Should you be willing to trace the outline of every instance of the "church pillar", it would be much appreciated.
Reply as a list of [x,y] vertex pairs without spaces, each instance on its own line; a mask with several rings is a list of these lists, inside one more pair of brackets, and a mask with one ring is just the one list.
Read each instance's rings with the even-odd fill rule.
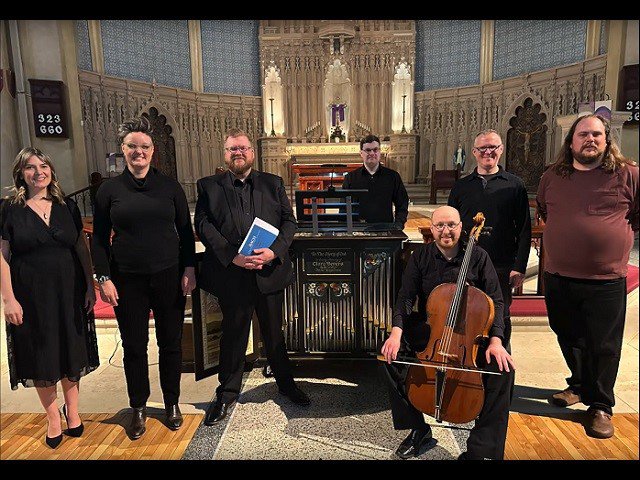
[[429,156],[426,167],[427,167],[427,171],[426,175],[430,180],[431,170],[431,165],[435,163],[437,168],[437,160],[436,162],[437,156],[437,137],[430,140],[430,151]]
[[299,134],[300,138],[304,138],[304,132],[305,128],[309,126],[308,117],[309,113],[307,95],[308,87],[306,84],[301,86],[301,105],[305,106],[301,111],[301,116],[299,124]]
[[289,127],[289,131],[288,133],[289,137],[294,138],[297,136],[298,128],[297,129],[298,115],[298,108],[297,95],[298,87],[296,83],[293,83],[290,88],[290,94],[289,96],[291,108],[291,117],[292,121]]
[[430,169],[429,160],[431,157],[431,146],[426,137],[426,135],[422,135],[418,138],[420,142],[419,157],[417,160],[419,164],[419,170],[418,175],[416,178],[416,183],[427,183],[429,178],[430,173]]
[[400,175],[404,183],[414,183],[415,179],[416,153],[416,144],[418,136],[414,134],[392,134],[390,137],[390,152],[389,156],[395,168]]
[[269,136],[260,139],[260,156],[262,164],[262,171],[278,175],[283,178],[285,185],[289,183],[289,173],[287,167],[287,163],[289,159],[286,149],[287,141],[287,137],[275,137]]
[[443,135],[438,135],[436,142],[436,152],[432,162],[436,164],[436,169],[439,170],[446,169],[447,145],[447,138]]

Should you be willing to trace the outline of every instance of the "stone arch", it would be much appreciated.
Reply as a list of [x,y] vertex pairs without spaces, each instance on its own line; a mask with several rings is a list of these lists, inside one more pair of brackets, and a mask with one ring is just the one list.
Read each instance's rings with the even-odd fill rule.
[[157,168],[160,172],[177,180],[182,177],[179,173],[176,145],[176,142],[180,140],[175,120],[171,114],[161,105],[155,102],[151,103],[146,105],[137,115],[146,117],[150,120],[153,130],[151,136],[155,146],[152,161],[152,165]]
[[346,64],[341,62],[340,59],[335,59],[328,67],[324,82],[324,103],[326,110],[326,130],[327,136],[331,138],[333,134],[337,134],[346,141],[349,138],[351,110],[352,82],[349,76],[348,68]]
[[525,92],[518,97],[507,111],[503,119],[501,127],[503,142],[505,146],[504,163],[506,169],[522,179],[529,193],[535,193],[548,156],[551,130],[550,126],[551,120],[542,100],[530,92]]
[[515,115],[516,109],[522,105],[526,98],[531,98],[533,103],[537,103],[541,105],[541,113],[546,114],[546,121],[547,129],[551,131],[552,121],[552,115],[546,107],[543,99],[531,91],[525,91],[515,98],[507,109],[506,109],[498,130],[501,136],[505,136],[510,127],[509,123],[511,118]]

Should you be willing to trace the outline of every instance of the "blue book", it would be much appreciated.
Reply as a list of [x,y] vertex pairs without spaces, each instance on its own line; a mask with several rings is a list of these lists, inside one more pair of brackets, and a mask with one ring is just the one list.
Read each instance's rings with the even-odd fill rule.
[[257,217],[256,216],[238,252],[240,254],[247,256],[252,255],[255,249],[263,248],[267,248],[271,246],[279,234],[279,229],[278,229],[267,222]]

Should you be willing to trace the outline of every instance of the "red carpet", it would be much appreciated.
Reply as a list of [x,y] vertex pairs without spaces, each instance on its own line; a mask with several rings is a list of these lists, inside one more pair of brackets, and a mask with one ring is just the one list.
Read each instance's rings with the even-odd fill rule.
[[[513,300],[510,310],[512,316],[547,316],[546,306],[543,298],[522,298],[522,297]],[[627,293],[629,293],[639,286],[639,268],[632,265],[628,265],[627,286]]]
[[[96,319],[116,319],[115,314],[112,306],[107,303],[103,302],[100,297],[99,290],[96,289],[96,303],[94,307],[94,314]],[[153,312],[150,313],[150,318],[153,318]]]
[[[518,298],[513,300],[510,311],[512,316],[547,316],[546,307],[544,302],[544,298]],[[110,319],[115,318],[113,307],[101,300],[98,290],[96,291],[97,301],[94,308],[95,318],[102,319]],[[627,288],[628,293],[638,287],[639,283],[639,271],[638,267],[628,265]],[[154,316],[151,313],[151,318]]]

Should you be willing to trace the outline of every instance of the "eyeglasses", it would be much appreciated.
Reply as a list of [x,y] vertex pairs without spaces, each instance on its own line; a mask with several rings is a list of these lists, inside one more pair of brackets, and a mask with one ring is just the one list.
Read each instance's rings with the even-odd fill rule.
[[492,153],[501,147],[503,145],[498,145],[494,146],[476,147],[473,148],[476,150],[481,153]]
[[138,145],[131,143],[125,143],[124,145],[131,150],[136,150],[139,148],[144,152],[146,152],[153,148],[153,145]]
[[371,153],[377,153],[381,150],[378,148],[365,148],[361,150],[368,154]]
[[250,150],[254,148],[250,146],[233,146],[231,147],[224,147],[225,151],[232,153],[240,152],[243,153],[248,152],[246,151]]
[[454,222],[451,222],[447,223],[442,223],[434,224],[432,225],[438,232],[442,232],[446,227],[450,231],[458,227],[461,223],[462,222],[452,223]]

